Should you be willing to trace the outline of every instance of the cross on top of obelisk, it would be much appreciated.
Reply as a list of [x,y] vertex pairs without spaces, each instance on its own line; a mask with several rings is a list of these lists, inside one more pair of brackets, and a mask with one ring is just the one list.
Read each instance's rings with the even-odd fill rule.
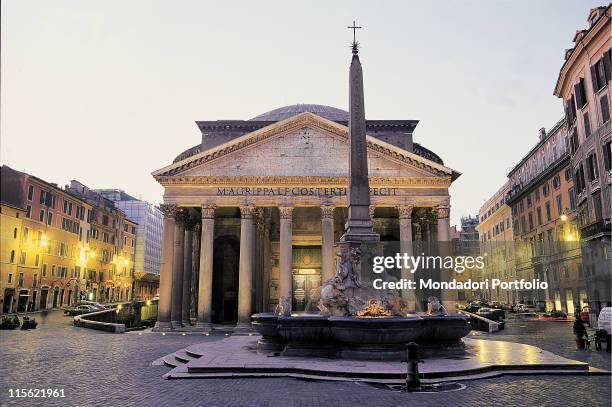
[[354,19],[352,27],[351,25],[346,28],[354,30],[353,31],[353,37],[352,50],[353,54],[357,54],[358,52],[358,48],[359,44],[356,40],[356,30],[363,28],[360,26],[356,26],[356,23]]

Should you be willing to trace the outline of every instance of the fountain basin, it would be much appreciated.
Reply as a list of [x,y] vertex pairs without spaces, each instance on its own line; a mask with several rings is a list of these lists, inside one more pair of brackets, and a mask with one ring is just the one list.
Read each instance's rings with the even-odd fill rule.
[[272,312],[252,315],[253,326],[262,336],[258,345],[258,352],[280,352],[284,356],[300,356],[333,357],[349,359],[384,360],[405,360],[406,345],[410,342],[419,342],[422,357],[464,353],[462,340],[471,330],[467,316],[455,314],[432,316],[421,316],[415,315],[403,317],[370,318],[348,317],[334,317],[312,314],[288,316],[276,316]]
[[271,353],[284,351],[283,350],[286,344],[286,340],[280,335],[278,321],[278,315],[271,313],[261,313],[252,315],[251,318],[252,326],[261,336],[257,344],[257,349],[258,353]]

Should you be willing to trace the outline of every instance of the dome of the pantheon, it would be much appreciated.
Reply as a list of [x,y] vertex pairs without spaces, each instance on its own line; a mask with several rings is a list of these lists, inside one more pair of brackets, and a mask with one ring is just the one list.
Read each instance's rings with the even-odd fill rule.
[[280,121],[304,112],[309,112],[332,121],[348,121],[349,117],[349,113],[347,111],[330,106],[314,104],[296,104],[278,108],[264,113],[249,120],[252,121]]

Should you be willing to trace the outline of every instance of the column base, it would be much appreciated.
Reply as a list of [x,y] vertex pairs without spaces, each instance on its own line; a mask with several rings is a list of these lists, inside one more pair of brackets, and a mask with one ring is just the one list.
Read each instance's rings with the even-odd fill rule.
[[197,322],[195,326],[194,326],[192,330],[194,331],[203,332],[211,332],[213,329],[212,323],[208,322]]
[[171,321],[171,325],[173,329],[181,329],[183,326],[181,322],[182,321]]
[[252,327],[251,322],[238,322],[235,327],[234,330],[234,334],[249,334],[255,332]]
[[152,332],[167,332],[172,330],[172,326],[170,322],[163,322],[157,321],[155,325],[152,329]]

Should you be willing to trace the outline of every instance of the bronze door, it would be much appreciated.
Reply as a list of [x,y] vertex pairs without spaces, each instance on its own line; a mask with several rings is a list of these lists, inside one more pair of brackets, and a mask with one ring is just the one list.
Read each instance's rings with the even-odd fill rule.
[[292,311],[311,311],[316,310],[316,308],[320,293],[321,281],[321,274],[293,274],[293,280]]

